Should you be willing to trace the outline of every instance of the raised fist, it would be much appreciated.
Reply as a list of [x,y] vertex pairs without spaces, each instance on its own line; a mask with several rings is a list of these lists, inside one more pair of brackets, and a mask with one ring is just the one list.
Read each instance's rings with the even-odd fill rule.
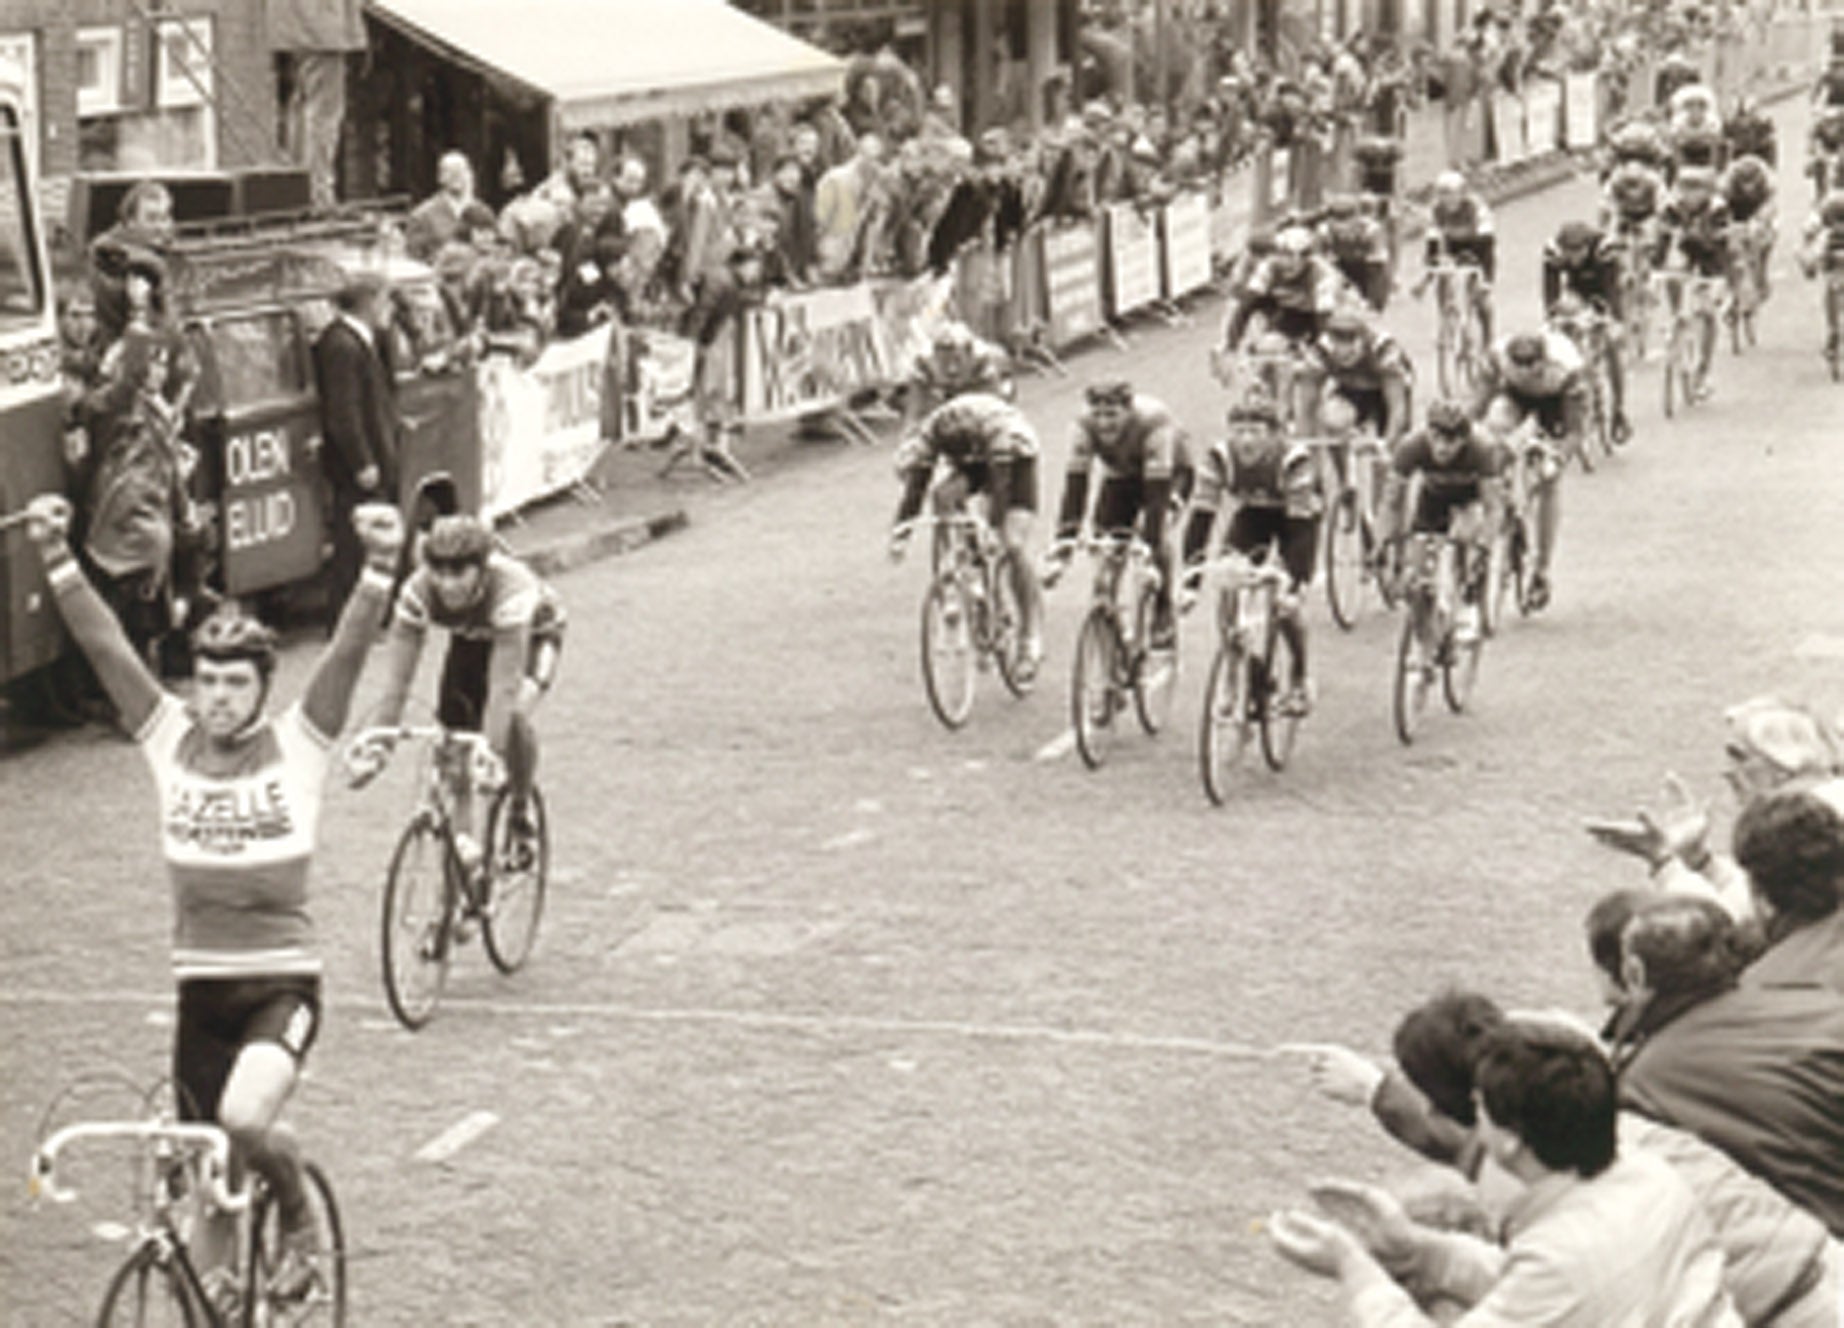
[[46,493],[31,499],[26,508],[28,538],[37,546],[42,555],[51,553],[66,543],[72,515],[71,503],[61,495]]
[[384,503],[366,503],[356,507],[352,514],[353,525],[365,548],[368,564],[388,571],[394,568],[404,541],[404,527],[401,515],[394,506]]

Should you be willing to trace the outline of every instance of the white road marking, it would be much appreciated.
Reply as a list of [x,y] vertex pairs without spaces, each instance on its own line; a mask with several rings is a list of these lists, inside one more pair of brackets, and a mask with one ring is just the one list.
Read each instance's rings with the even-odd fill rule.
[[1035,754],[1034,759],[1039,762],[1049,762],[1058,760],[1066,756],[1074,749],[1076,738],[1075,731],[1071,728],[1065,730],[1045,744]]
[[[953,1020],[909,1020],[885,1017],[701,1008],[662,1008],[586,1002],[521,1002],[449,996],[443,1008],[506,1017],[522,1017],[552,1020],[598,1018],[655,1024],[704,1024],[773,1031],[946,1037],[977,1041],[1036,1042],[1124,1051],[1179,1053],[1245,1060],[1267,1060],[1278,1054],[1277,1048],[1194,1036],[1137,1034],[1094,1029],[998,1024]],[[144,993],[114,992],[75,993],[43,991],[0,991],[0,1006],[39,1005],[91,1006],[153,1003],[161,998]],[[376,1009],[366,1001],[337,999],[329,1003],[335,1009]],[[656,961],[670,961],[675,957],[658,954]]]
[[466,1116],[425,1144],[414,1155],[417,1160],[430,1163],[440,1163],[450,1159],[497,1124],[500,1118],[492,1111],[478,1110]]

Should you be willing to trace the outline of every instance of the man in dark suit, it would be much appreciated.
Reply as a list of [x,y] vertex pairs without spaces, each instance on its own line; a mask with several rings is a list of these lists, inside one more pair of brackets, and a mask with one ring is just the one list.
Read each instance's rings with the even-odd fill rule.
[[329,593],[328,622],[334,624],[362,569],[363,551],[352,522],[352,511],[363,502],[395,500],[398,424],[394,396],[394,382],[384,335],[390,312],[389,287],[381,275],[368,273],[353,278],[334,297],[336,315],[314,343],[314,367],[322,424],[321,464],[333,494],[329,521],[334,547],[326,572]]

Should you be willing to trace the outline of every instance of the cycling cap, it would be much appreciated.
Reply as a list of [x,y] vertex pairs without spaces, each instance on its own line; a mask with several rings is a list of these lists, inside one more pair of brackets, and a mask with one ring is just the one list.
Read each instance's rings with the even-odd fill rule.
[[192,633],[191,644],[195,656],[219,661],[248,660],[256,665],[260,674],[266,679],[273,670],[276,662],[278,641],[276,633],[258,619],[248,614],[233,601],[219,606]]
[[1732,755],[1761,757],[1788,776],[1836,773],[1842,755],[1837,736],[1822,719],[1805,708],[1770,697],[1757,697],[1727,710],[1724,717]]
[[465,513],[439,517],[433,522],[422,544],[422,555],[425,562],[471,563],[484,564],[492,548],[492,536],[484,524],[476,517]]
[[1336,337],[1361,337],[1367,330],[1368,324],[1364,317],[1355,309],[1347,305],[1335,310],[1326,320],[1325,331],[1328,335]]
[[1133,388],[1128,380],[1104,380],[1091,383],[1085,391],[1086,402],[1091,406],[1111,406],[1124,408],[1131,405],[1133,396]]
[[1466,435],[1471,432],[1470,416],[1462,404],[1452,399],[1435,400],[1429,406],[1426,419],[1427,427],[1433,432],[1449,436]]
[[1230,424],[1258,423],[1277,428],[1281,422],[1277,405],[1272,395],[1262,386],[1258,384],[1250,387],[1227,412],[1227,419]]
[[1600,232],[1593,224],[1583,221],[1571,221],[1563,225],[1557,232],[1556,239],[1559,247],[1570,252],[1580,252],[1588,250],[1600,236]]
[[1543,339],[1539,335],[1526,333],[1512,337],[1506,344],[1505,349],[1507,358],[1514,363],[1522,365],[1535,364],[1543,359],[1545,351]]
[[1629,123],[1621,128],[1616,134],[1613,141],[1616,147],[1622,150],[1632,152],[1641,151],[1651,147],[1657,140],[1657,134],[1647,126],[1641,123]]

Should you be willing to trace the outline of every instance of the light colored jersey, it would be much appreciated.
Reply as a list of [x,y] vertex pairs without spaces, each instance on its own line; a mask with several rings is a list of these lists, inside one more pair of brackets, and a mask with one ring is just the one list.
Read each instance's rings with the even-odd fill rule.
[[495,635],[531,625],[535,634],[541,632],[548,617],[561,612],[546,584],[519,560],[496,551],[489,556],[484,570],[485,584],[482,592],[472,603],[459,609],[448,608],[433,591],[427,569],[421,566],[405,581],[397,602],[397,615],[406,626],[422,631],[431,626],[443,628],[464,639],[489,640]]
[[306,904],[308,870],[317,834],[323,783],[334,740],[313,728],[298,702],[228,752],[214,749],[182,700],[164,695],[136,738],[157,782],[162,845],[175,900],[174,968],[178,979],[318,973],[322,969]]

